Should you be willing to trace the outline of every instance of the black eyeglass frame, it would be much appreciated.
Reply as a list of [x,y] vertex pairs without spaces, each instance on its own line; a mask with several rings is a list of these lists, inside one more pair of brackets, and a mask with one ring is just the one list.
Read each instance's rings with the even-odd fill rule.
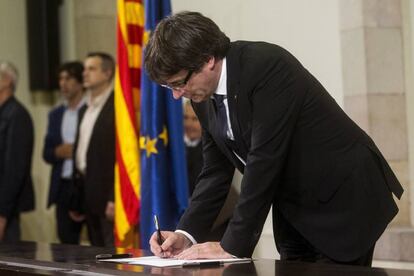
[[194,70],[189,70],[186,76],[183,80],[175,81],[174,83],[168,84],[161,84],[161,86],[172,90],[179,90],[183,88],[188,82],[194,72]]

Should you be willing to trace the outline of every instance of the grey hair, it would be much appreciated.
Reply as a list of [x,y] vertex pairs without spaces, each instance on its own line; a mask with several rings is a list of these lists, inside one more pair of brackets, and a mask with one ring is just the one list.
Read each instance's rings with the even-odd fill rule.
[[14,92],[17,85],[18,77],[18,72],[16,68],[11,62],[5,61],[0,61],[0,77],[7,76],[12,79],[12,89]]

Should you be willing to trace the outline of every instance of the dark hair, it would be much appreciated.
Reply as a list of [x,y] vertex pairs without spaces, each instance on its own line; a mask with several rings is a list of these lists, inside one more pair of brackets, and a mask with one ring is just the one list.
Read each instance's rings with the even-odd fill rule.
[[58,70],[58,74],[60,74],[63,72],[67,72],[69,76],[70,76],[76,79],[79,83],[83,83],[83,72],[84,68],[82,63],[78,61],[74,61],[72,62],[68,62],[64,63],[60,66]]
[[182,70],[195,71],[200,70],[203,65],[212,57],[220,59],[224,58],[230,46],[230,40],[219,28],[212,20],[197,12],[184,11],[167,17],[160,21],[156,28],[151,35],[150,39],[146,47],[144,61],[145,59],[145,67],[151,79],[159,83],[164,84],[167,79]]
[[100,57],[102,61],[102,70],[106,71],[109,70],[111,71],[110,79],[112,79],[115,73],[115,62],[112,56],[106,53],[102,52],[92,52],[88,53],[87,57]]

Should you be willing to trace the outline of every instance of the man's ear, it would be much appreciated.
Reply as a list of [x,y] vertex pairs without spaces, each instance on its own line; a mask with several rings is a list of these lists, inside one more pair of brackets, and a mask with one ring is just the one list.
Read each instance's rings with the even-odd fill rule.
[[0,78],[0,88],[2,89],[7,88],[11,88],[12,86],[12,80],[9,76],[5,75],[1,77]]
[[212,57],[210,57],[207,63],[207,66],[209,70],[213,70],[215,68],[216,62],[217,61],[213,55]]
[[112,72],[112,70],[109,70],[109,69],[105,71],[106,76],[107,75],[109,82],[111,80],[114,75],[115,72]]

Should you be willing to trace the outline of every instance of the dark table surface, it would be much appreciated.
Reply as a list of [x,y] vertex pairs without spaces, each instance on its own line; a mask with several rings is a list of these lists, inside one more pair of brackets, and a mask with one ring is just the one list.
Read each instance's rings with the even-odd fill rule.
[[[410,276],[414,276],[414,271],[392,269],[370,268],[351,266],[285,262],[276,260],[264,259],[255,260],[251,263],[233,264],[208,268],[182,268],[178,267],[170,268],[155,268],[143,266],[95,262],[95,255],[105,253],[120,253],[126,251],[122,249],[101,248],[96,247],[38,243],[32,242],[21,242],[16,244],[0,243],[0,275],[86,275],[90,276],[109,275],[190,275],[207,275],[211,276],[226,275],[236,276],[243,275],[275,275],[282,276],[315,275],[322,276],[329,275],[338,276],[369,275]],[[137,256],[149,255],[149,252],[138,250],[125,250]]]

